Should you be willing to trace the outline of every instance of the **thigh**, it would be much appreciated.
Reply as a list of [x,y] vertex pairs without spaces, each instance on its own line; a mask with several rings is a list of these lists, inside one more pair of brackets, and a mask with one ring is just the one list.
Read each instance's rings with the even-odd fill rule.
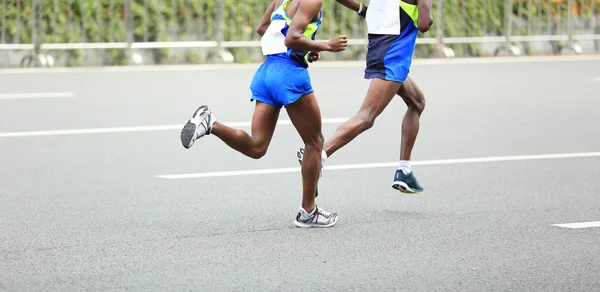
[[425,101],[424,95],[412,78],[407,77],[401,88],[396,93],[404,100],[407,105],[414,104],[423,104]]
[[294,127],[296,128],[304,143],[314,142],[315,139],[322,137],[322,127],[321,114],[319,106],[314,93],[310,93],[300,97],[297,101],[286,106],[286,109]]
[[263,102],[257,101],[252,119],[251,128],[253,138],[256,139],[257,143],[264,146],[268,146],[271,142],[278,119],[280,111],[279,108],[269,104]]
[[402,83],[391,81],[384,80],[379,78],[374,78],[371,82],[365,98],[360,108],[359,113],[365,114],[373,118],[379,116],[382,112],[388,105],[394,97],[396,93],[401,89]]
[[361,107],[362,114],[366,114],[371,117],[377,117],[387,106],[402,86],[402,84],[405,80],[404,76],[408,74],[406,67],[406,57],[401,48],[405,45],[401,36],[388,34],[368,34],[369,41],[366,65],[364,77],[372,80],[365,99]]

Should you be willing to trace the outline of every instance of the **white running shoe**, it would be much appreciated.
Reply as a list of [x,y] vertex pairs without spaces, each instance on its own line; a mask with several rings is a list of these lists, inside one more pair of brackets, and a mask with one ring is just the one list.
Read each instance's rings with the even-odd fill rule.
[[197,109],[189,120],[184,126],[181,131],[180,139],[183,147],[187,149],[191,148],[194,143],[196,139],[206,135],[210,135],[213,125],[216,120],[210,109],[206,105],[202,105]]
[[312,227],[320,228],[331,227],[337,223],[338,217],[338,213],[333,212],[333,213],[322,210],[315,206],[315,211],[310,215],[304,211],[301,207],[294,222],[298,227],[305,228],[314,228]]

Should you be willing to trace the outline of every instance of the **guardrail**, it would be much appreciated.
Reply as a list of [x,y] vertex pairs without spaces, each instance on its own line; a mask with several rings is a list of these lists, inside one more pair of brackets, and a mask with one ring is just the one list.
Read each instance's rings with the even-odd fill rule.
[[[270,0],[92,0],[2,0],[0,36],[0,51],[30,51],[21,61],[21,66],[52,66],[55,62],[53,56],[46,51],[71,51],[62,55],[66,59],[77,59],[81,50],[103,50],[105,64],[123,62],[137,64],[144,62],[140,52],[144,50],[154,50],[154,59],[159,62],[169,62],[167,49],[208,49],[207,60],[234,62],[247,57],[242,49],[260,47],[259,36],[253,31]],[[583,53],[580,42],[592,42],[597,53],[600,49],[600,0],[434,0],[434,29],[418,38],[417,44],[426,46],[419,53],[429,56],[436,55],[454,58],[457,54],[478,55],[484,45],[491,49],[493,55],[507,54],[516,55],[528,54],[533,43],[545,42],[551,44],[551,53],[560,54],[568,50],[577,54]],[[353,12],[332,1],[324,1],[325,19],[319,38],[326,39],[341,33],[347,34],[350,39],[349,44],[355,47],[354,56],[364,53],[366,42],[366,28],[363,21]]]

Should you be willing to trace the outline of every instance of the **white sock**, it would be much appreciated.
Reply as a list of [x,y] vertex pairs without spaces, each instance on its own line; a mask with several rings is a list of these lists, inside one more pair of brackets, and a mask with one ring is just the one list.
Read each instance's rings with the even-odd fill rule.
[[321,159],[321,164],[324,165],[327,159],[328,158],[326,153],[325,150],[322,150]]
[[211,113],[211,117],[209,119],[208,126],[210,131],[212,132],[212,128],[214,124],[216,121],[216,116],[215,118],[214,113]]
[[314,208],[312,212],[310,212],[310,213],[306,211],[303,207],[300,208],[301,212],[301,216],[303,219],[307,219],[311,217],[315,212],[316,211],[316,207]]
[[410,173],[412,171],[411,166],[411,162],[408,160],[400,160],[397,169],[402,169],[407,170],[404,172]]

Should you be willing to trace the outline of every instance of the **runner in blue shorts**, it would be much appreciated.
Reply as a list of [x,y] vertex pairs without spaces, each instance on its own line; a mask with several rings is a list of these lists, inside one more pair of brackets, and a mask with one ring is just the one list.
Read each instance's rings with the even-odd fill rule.
[[[370,0],[368,8],[364,5],[353,0],[336,0],[341,4],[356,11],[362,16],[366,16],[368,31],[368,47],[364,77],[372,80],[365,99],[358,113],[339,127],[330,140],[326,141],[322,154],[323,162],[335,152],[374,125],[375,120],[391,101],[396,94],[402,98],[408,107],[403,119],[400,155],[400,160],[394,177],[393,188],[406,193],[421,193],[423,189],[416,179],[411,167],[411,154],[419,129],[419,120],[425,106],[425,99],[422,92],[408,75],[412,61],[418,32],[427,32],[433,23],[431,14],[432,0]],[[301,148],[297,155],[301,165],[305,155],[305,150]]]
[[257,31],[261,36],[261,47],[266,59],[256,72],[250,86],[252,95],[251,100],[256,102],[251,128],[251,135],[242,130],[232,128],[218,122],[210,109],[204,105],[197,109],[181,131],[181,142],[185,148],[190,148],[197,139],[206,135],[214,134],[230,147],[251,158],[258,159],[264,156],[273,136],[281,108],[285,107],[290,118],[305,144],[305,161],[302,167],[303,187],[302,205],[295,219],[295,224],[299,227],[331,227],[337,222],[338,215],[318,208],[315,203],[315,196],[320,167],[323,142],[320,111],[311,83],[310,77],[307,69],[309,64],[319,59],[321,51],[343,52],[347,45],[347,38],[343,35],[326,42],[317,42],[314,37],[322,22],[322,0],[274,0],[263,15]]

